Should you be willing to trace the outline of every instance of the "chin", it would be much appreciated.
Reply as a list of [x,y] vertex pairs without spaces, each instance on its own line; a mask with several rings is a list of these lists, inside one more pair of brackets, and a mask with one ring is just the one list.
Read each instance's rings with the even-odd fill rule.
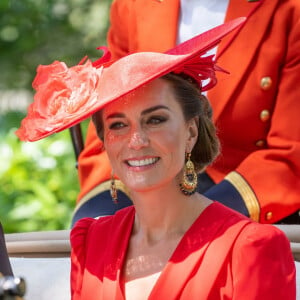
[[159,188],[159,184],[151,182],[137,182],[133,183],[132,181],[128,184],[125,183],[126,186],[132,191],[140,193],[143,192],[148,192],[155,189]]

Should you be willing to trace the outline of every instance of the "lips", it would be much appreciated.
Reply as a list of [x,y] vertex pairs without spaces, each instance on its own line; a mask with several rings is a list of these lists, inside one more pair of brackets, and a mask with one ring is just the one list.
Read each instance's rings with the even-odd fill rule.
[[126,161],[129,166],[134,167],[142,167],[151,165],[156,163],[159,159],[158,157],[154,157],[152,158],[148,158],[142,159],[136,160],[138,159],[132,160],[128,160]]

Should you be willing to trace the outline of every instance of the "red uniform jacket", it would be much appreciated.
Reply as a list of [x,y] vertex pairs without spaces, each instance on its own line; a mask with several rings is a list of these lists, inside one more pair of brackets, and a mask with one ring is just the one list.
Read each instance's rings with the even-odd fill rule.
[[[218,84],[208,94],[214,110],[214,119],[217,126],[222,147],[222,153],[214,164],[207,168],[207,172],[216,183],[214,188],[217,193],[222,182],[229,182],[243,200],[252,218],[263,223],[273,223],[291,214],[300,208],[300,58],[300,0],[261,0],[256,2],[243,0],[230,0],[226,16],[226,21],[242,16],[248,16],[248,20],[239,33],[235,32],[223,40],[218,48],[218,65],[229,71],[230,75],[218,72]],[[177,35],[179,8],[179,0],[168,1],[146,0],[118,0],[112,3],[111,14],[111,26],[108,37],[108,43],[114,57],[120,57],[132,52],[143,51],[165,51],[175,45]],[[110,178],[110,169],[105,152],[101,152],[100,143],[96,137],[94,127],[88,133],[85,149],[79,159],[79,173],[81,184],[81,191],[78,200],[83,200],[92,194],[105,189],[104,182]]]
[[[149,296],[149,300],[165,299],[170,300],[191,300],[195,299],[216,300],[252,300],[256,299],[271,300],[294,300],[296,296],[295,266],[290,249],[289,242],[282,232],[272,225],[264,225],[254,222],[216,202],[206,208],[183,236],[161,273]],[[71,288],[72,300],[124,300],[122,276],[123,266],[135,216],[134,206],[120,210],[113,216],[103,217],[98,220],[87,218],[78,221],[71,233],[72,254],[71,275]]]

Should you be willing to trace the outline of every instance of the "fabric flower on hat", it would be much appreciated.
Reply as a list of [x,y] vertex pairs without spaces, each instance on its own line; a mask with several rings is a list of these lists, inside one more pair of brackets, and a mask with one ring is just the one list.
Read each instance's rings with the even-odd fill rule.
[[22,140],[33,141],[47,136],[56,131],[56,128],[60,130],[65,126],[69,127],[73,120],[77,121],[82,112],[94,106],[98,96],[98,89],[99,79],[102,73],[103,67],[95,68],[89,59],[84,64],[75,66],[68,68],[65,63],[56,61],[51,64],[46,66],[40,65],[37,70],[37,74],[32,85],[36,92],[33,103],[29,105],[27,117],[22,121],[21,126],[16,132],[17,136]]

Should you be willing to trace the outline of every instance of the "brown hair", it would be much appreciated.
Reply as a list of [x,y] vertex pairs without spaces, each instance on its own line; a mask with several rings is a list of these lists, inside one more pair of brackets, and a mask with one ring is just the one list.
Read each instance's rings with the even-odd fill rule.
[[[176,74],[170,73],[161,77],[161,78],[170,82],[176,98],[182,109],[185,120],[187,121],[198,116],[199,121],[198,124],[198,136],[197,141],[191,153],[191,159],[195,166],[196,171],[199,172],[212,162],[219,153],[219,141],[216,134],[216,129],[212,120],[212,109],[208,100],[201,92],[196,82],[191,78],[184,74]],[[102,114],[101,110],[93,115],[92,118],[94,124],[99,138],[103,140],[103,133]]]
[[214,160],[219,153],[220,147],[219,141],[216,134],[216,129],[212,119],[212,108],[206,96],[202,95],[198,84],[190,77],[184,74],[178,74],[169,73],[161,78],[170,82],[173,88],[176,98],[182,109],[186,121],[187,121],[195,117],[199,117],[198,130],[198,139],[191,153],[191,159],[193,162],[198,173]]

